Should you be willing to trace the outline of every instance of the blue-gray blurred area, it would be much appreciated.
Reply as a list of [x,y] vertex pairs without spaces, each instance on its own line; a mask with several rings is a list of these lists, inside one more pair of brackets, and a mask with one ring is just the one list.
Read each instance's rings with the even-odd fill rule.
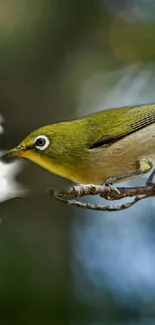
[[[60,324],[87,325],[114,324],[125,325],[146,324],[151,325],[155,323],[155,220],[154,215],[155,203],[153,198],[142,201],[128,210],[114,213],[89,211],[61,204],[53,199],[47,193],[22,200],[16,199],[0,203],[0,318],[2,323],[29,324]],[[42,125],[75,118],[107,108],[155,102],[155,0],[73,0],[0,0],[0,112],[5,119],[4,133],[1,137],[1,149],[6,150],[18,144],[29,132]],[[39,193],[50,186],[60,189],[72,184],[56,176],[27,161],[17,180],[25,187]],[[146,178],[139,178],[131,184],[144,184]],[[106,204],[107,202],[98,198],[93,199],[94,203]]]

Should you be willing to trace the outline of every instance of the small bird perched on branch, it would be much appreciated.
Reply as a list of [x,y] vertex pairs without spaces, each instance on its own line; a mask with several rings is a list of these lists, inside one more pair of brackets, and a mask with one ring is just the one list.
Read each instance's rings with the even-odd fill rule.
[[26,158],[45,168],[54,173],[80,184],[101,184],[110,179],[111,183],[132,178],[148,172],[153,166],[155,162],[155,104],[145,105],[106,110],[76,120],[58,123],[42,127],[34,131],[23,140],[19,145],[8,152],[7,156],[14,156]]

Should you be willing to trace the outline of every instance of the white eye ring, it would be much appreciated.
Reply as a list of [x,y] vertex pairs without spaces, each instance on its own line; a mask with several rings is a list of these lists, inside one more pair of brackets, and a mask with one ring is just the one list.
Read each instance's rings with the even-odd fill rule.
[[[38,135],[34,141],[35,147],[40,150],[42,151],[44,150],[49,146],[50,142],[48,138],[44,135],[39,135],[39,137]],[[40,140],[40,144],[39,142]]]

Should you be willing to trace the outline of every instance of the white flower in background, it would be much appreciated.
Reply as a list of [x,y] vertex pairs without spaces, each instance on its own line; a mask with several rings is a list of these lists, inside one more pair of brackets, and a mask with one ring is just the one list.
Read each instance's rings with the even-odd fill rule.
[[[22,167],[22,163],[19,161],[15,161],[11,163],[7,164],[3,163],[5,162],[0,161],[0,202],[2,202],[11,198],[21,196],[25,193],[25,190],[23,190],[19,183],[15,180],[16,175],[21,171]],[[4,121],[1,115],[0,116],[0,134],[3,133],[4,130],[2,124]],[[1,150],[0,152],[0,157],[4,154]]]

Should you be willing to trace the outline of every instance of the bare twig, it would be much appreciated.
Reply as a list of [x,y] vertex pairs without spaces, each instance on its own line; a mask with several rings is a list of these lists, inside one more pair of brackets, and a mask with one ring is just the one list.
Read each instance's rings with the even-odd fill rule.
[[[48,189],[48,191],[52,197],[66,204],[74,206],[92,210],[109,211],[117,211],[124,210],[132,206],[141,200],[155,195],[155,186],[151,185],[140,187],[120,187],[114,188],[112,185],[108,188],[103,185],[76,185],[69,188],[65,191],[56,191],[52,189]],[[65,198],[69,196],[74,198],[77,197],[92,196],[96,196],[94,195],[99,195],[103,198],[107,200],[118,200],[129,197],[136,197],[132,201],[118,205],[95,205],[91,203],[86,203],[74,200],[66,200]],[[16,197],[8,198],[11,199],[21,199],[25,197],[30,198],[38,198],[48,194],[44,191],[38,191],[34,193],[28,190],[24,197],[23,195]]]
[[[99,185],[94,185],[90,184],[92,185],[76,185],[72,187],[71,187],[66,191],[55,191],[51,189],[49,191],[51,195],[51,196],[64,203],[75,206],[88,209],[106,211],[118,211],[126,209],[137,203],[139,201],[145,198],[150,197],[155,195],[155,187],[153,186],[133,187],[125,187],[109,188],[109,190],[106,189],[105,186]],[[128,197],[136,197],[133,201],[129,202],[123,204],[118,206],[110,205],[94,205],[90,203],[84,203],[79,201],[71,200],[66,200],[62,198],[68,196],[74,197],[78,197],[89,196],[99,195],[103,198],[105,199],[112,200],[119,200]]]
[[53,189],[49,189],[51,195],[55,197],[64,197],[69,196],[74,197],[78,197],[99,195],[106,199],[108,195],[108,199],[113,200],[118,200],[127,197],[140,196],[138,195],[147,196],[151,196],[155,195],[155,186],[132,187],[117,187],[115,191],[115,189],[110,190],[107,192],[104,187],[105,186],[99,185],[95,185],[89,184],[91,185],[76,185],[71,187],[66,191],[54,191]]
[[93,210],[104,211],[109,211],[109,212],[113,211],[117,211],[124,210],[132,206],[142,199],[147,198],[144,196],[142,197],[136,197],[133,201],[125,203],[121,205],[116,206],[112,205],[96,205],[89,203],[84,203],[79,201],[73,200],[66,200],[59,197],[54,197],[58,200],[66,204],[73,205],[77,207]]

